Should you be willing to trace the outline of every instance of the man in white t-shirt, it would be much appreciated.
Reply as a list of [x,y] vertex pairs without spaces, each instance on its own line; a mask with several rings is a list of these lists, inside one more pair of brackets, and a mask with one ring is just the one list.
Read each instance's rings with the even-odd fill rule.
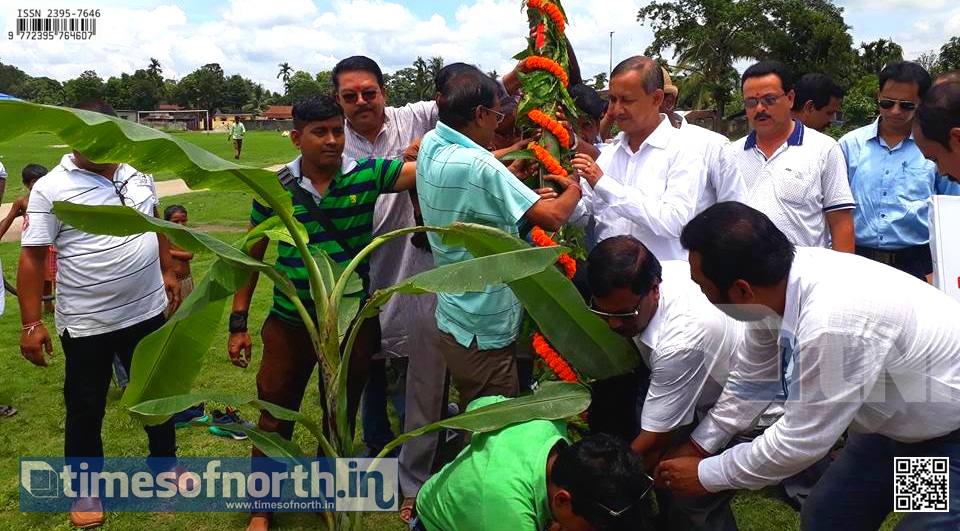
[[[150,232],[126,237],[88,234],[63,223],[52,212],[54,201],[64,201],[86,205],[121,205],[131,207],[144,214],[156,216],[158,200],[152,176],[140,172],[126,164],[94,163],[76,151],[67,155],[31,191],[23,234],[17,285],[22,323],[20,353],[34,365],[47,367],[45,356],[53,354],[53,343],[41,316],[41,293],[48,246],[53,245],[58,253],[56,332],[60,337],[65,359],[64,399],[66,408],[65,435],[65,457],[87,463],[91,471],[102,465],[103,449],[101,430],[115,355],[129,372],[133,354],[138,342],[164,324],[163,310],[179,305],[179,290],[166,238]],[[176,447],[173,421],[154,426],[144,426],[149,442],[149,455],[157,472],[174,468]],[[69,519],[74,526],[89,527],[104,522],[103,507],[98,497],[80,497],[73,502]],[[89,103],[78,108],[116,116],[112,108],[102,103]]]

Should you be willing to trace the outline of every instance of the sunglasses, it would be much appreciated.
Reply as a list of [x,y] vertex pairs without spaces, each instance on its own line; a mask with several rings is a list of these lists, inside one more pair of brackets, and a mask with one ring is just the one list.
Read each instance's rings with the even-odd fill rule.
[[894,106],[899,105],[900,109],[904,111],[912,111],[916,109],[917,105],[916,103],[911,101],[898,100],[883,98],[878,99],[878,104],[882,109],[887,110],[892,109]]
[[592,297],[588,309],[593,313],[605,319],[615,318],[626,319],[634,318],[640,315],[640,305],[631,312],[617,313],[613,313],[607,312],[597,309],[594,299]]
[[367,102],[373,102],[380,93],[380,91],[376,89],[370,89],[359,92],[344,92],[339,95],[343,101],[349,104],[356,104],[359,98]]
[[764,106],[767,107],[774,105],[778,99],[786,95],[786,92],[776,96],[771,95],[767,95],[759,98],[755,97],[744,98],[744,103],[745,107],[751,109],[757,107],[759,103],[763,103]]
[[[125,195],[128,183],[131,179],[138,176],[143,174],[137,173],[123,181],[112,181],[116,194],[120,200],[122,206],[129,206],[124,203],[128,199]],[[135,206],[132,199],[130,206]]]
[[649,482],[649,484],[639,498],[628,505],[619,510],[613,510],[597,501],[592,502],[597,506],[606,512],[610,517],[617,518],[631,509],[643,500],[649,493],[653,489],[654,483],[653,479],[648,474],[644,473],[644,475]]

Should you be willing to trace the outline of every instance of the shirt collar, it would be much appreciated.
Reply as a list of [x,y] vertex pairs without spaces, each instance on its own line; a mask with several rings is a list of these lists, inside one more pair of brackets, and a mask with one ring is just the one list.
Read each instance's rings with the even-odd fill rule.
[[[301,169],[302,155],[287,164],[287,167],[302,187],[316,197],[322,199],[323,196],[317,191],[309,179],[303,179]],[[341,170],[334,178],[328,190],[332,189],[338,177],[351,171],[356,167],[357,161],[351,157],[341,156]]]
[[879,125],[882,119],[883,118],[878,116],[870,125],[866,126],[866,130],[869,136],[866,139],[875,139],[883,146],[890,148],[891,150],[895,150],[902,146],[908,140],[912,142],[914,141],[914,136],[912,130],[908,136],[897,146],[891,147],[886,145],[879,136]]
[[666,310],[665,305],[665,297],[663,291],[663,282],[659,286],[660,292],[660,296],[657,307],[651,319],[644,330],[637,337],[638,341],[642,343],[651,349],[656,349],[660,341],[661,331],[665,317]]
[[660,123],[641,144],[636,151],[631,153],[629,145],[629,140],[626,134],[622,132],[618,135],[616,140],[623,149],[629,154],[634,154],[640,151],[643,146],[648,145],[660,149],[665,149],[668,145],[673,133],[676,129],[672,125],[668,118],[665,114],[659,113]]
[[[377,139],[388,130],[388,127],[391,121],[391,107],[384,107],[384,121],[377,135]],[[348,131],[357,138],[369,143],[369,140],[354,129],[350,121],[345,118],[344,123],[345,130]]]
[[[98,177],[101,179],[111,180],[99,174],[79,167],[76,164],[71,153],[68,153],[63,156],[60,163],[66,170],[80,172],[87,175]],[[119,176],[126,174],[125,165],[122,163],[118,165],[114,175],[114,181]]]
[[[786,145],[791,146],[802,146],[805,133],[805,128],[800,120],[794,118],[793,121],[795,126],[793,131],[786,141]],[[747,137],[744,146],[744,150],[752,149],[756,147],[756,130],[752,130]]]
[[441,121],[437,121],[435,131],[438,136],[449,143],[455,144],[466,147],[480,149],[486,151],[485,149],[465,135],[448,126]]

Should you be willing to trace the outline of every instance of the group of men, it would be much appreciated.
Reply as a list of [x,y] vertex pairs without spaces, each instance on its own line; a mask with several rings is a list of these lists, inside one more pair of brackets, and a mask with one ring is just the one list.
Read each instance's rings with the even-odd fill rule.
[[[317,95],[294,105],[291,140],[301,153],[279,173],[312,245],[344,264],[376,235],[417,224],[481,223],[521,237],[533,224],[552,231],[569,222],[589,227],[591,252],[584,266],[590,310],[635,344],[645,370],[630,376],[631,399],[614,405],[635,418],[619,440],[598,433],[570,446],[562,426],[544,421],[478,437],[437,475],[440,436],[408,440],[400,454],[402,517],[419,529],[540,529],[553,520],[570,529],[635,529],[638,504],[650,489],[640,460],[657,483],[661,511],[670,529],[736,529],[729,502],[735,490],[777,484],[820,462],[846,432],[845,447],[802,503],[804,529],[876,529],[892,509],[893,457],[948,456],[952,483],[949,512],[910,515],[901,525],[951,529],[960,525],[960,329],[954,323],[959,305],[924,281],[931,272],[925,202],[934,193],[960,193],[941,173],[960,180],[960,82],[936,84],[916,63],[891,63],[880,74],[877,121],[836,141],[818,131],[831,122],[843,93],[821,76],[805,76],[796,84],[785,65],[765,60],[742,74],[743,99],[752,132],[736,142],[687,122],[673,110],[678,92],[655,60],[633,56],[613,68],[606,110],[590,91],[573,90],[581,107],[572,176],[547,176],[557,187],[531,190],[519,182],[525,165],[500,163],[496,149],[521,145],[504,123],[513,120],[520,88],[516,70],[496,81],[466,63],[449,64],[437,75],[437,100],[389,108],[381,70],[373,60],[355,55],[333,68],[334,96]],[[178,303],[174,277],[166,274],[164,238],[103,239],[66,228],[49,211],[59,198],[156,210],[152,179],[124,165],[95,164],[74,151],[32,192],[19,277],[24,357],[41,366],[51,344],[39,313],[38,273],[47,244],[59,251],[57,325],[67,360],[67,456],[102,456],[99,434],[112,353],[91,347],[108,339],[128,366],[133,341],[161,325],[163,308]],[[349,370],[348,407],[360,411],[365,442],[374,454],[393,436],[386,414],[386,365],[374,358],[407,357],[404,432],[434,422],[446,414],[448,372],[464,406],[477,406],[520,394],[517,354],[522,306],[508,286],[495,284],[482,292],[396,298],[360,330]],[[286,294],[275,289],[270,314],[261,331],[263,354],[257,377],[259,399],[298,410],[316,360],[300,315]],[[419,272],[472,257],[467,250],[430,234],[426,242],[400,237],[383,246],[358,270],[364,286],[357,298]],[[228,353],[235,366],[248,367],[253,347],[246,320],[257,279],[255,275],[233,298]],[[97,253],[129,253],[108,260],[116,264],[142,263],[135,291],[118,290],[129,281],[120,275],[91,283],[82,264]],[[303,263],[296,248],[279,241],[277,267],[291,279],[308,312],[313,311]],[[151,455],[173,457],[172,425],[150,428]],[[103,521],[102,509],[94,499],[74,507],[73,523]],[[258,426],[290,438],[294,425],[262,411]],[[268,530],[273,514],[252,513],[248,530]],[[271,216],[269,207],[253,202],[251,229]],[[599,433],[603,412],[594,404],[589,419]],[[611,122],[621,131],[607,144],[601,134]],[[264,239],[250,253],[261,259],[268,243]],[[491,472],[501,488],[481,488]]]

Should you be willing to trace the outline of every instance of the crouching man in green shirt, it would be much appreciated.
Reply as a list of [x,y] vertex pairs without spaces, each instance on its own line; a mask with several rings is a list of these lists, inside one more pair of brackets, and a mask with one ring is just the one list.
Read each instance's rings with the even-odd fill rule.
[[[640,528],[641,502],[653,486],[640,461],[621,440],[607,435],[590,436],[570,445],[565,421],[532,420],[489,433],[475,434],[470,443],[454,460],[424,484],[417,498],[418,521],[414,529],[430,531],[542,531],[552,522],[557,522],[551,529],[570,531],[614,531]],[[508,399],[501,396],[478,398],[470,404],[467,411]]]

